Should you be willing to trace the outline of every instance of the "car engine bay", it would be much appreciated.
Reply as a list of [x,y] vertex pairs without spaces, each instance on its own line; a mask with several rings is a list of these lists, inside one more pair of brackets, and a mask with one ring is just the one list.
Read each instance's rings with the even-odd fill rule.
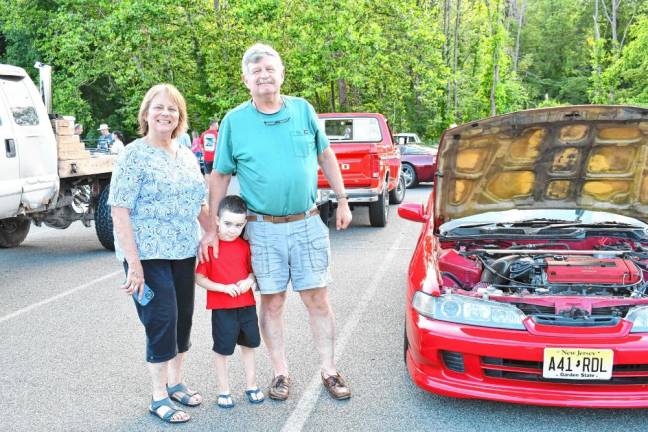
[[[648,304],[648,250],[637,242],[626,240],[616,241],[610,237],[596,239],[590,238],[584,241],[520,243],[512,242],[473,242],[466,244],[459,242],[446,242],[438,255],[438,266],[442,280],[442,293],[449,293],[514,304],[527,315],[549,318],[553,317],[568,317],[573,321],[592,321],[594,317],[622,318],[632,306]],[[600,325],[611,325],[610,320],[599,320]]]

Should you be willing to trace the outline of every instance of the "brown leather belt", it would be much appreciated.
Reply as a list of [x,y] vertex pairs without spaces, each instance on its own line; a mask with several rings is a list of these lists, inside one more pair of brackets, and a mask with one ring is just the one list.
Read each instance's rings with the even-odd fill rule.
[[304,213],[300,213],[291,215],[281,216],[275,216],[260,214],[252,214],[247,216],[247,221],[254,222],[262,220],[266,222],[277,223],[285,223],[302,220],[306,218],[320,213],[316,207]]

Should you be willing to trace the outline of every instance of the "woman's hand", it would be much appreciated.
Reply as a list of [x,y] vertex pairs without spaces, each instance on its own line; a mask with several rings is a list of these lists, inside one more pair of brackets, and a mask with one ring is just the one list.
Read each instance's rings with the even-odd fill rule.
[[127,295],[132,295],[136,290],[138,293],[138,297],[140,300],[143,294],[144,278],[143,268],[139,260],[133,263],[129,263],[128,268],[127,276],[125,281],[122,287]]

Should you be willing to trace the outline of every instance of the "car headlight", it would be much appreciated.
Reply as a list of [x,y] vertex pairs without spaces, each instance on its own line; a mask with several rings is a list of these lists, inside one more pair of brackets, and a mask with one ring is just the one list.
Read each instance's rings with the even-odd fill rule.
[[448,294],[438,297],[431,296],[421,291],[416,291],[411,304],[418,313],[429,318],[456,323],[468,324],[478,326],[522,330],[526,329],[523,323],[525,316],[517,307],[511,305],[478,299],[465,296]]
[[625,318],[628,321],[632,322],[633,326],[630,333],[643,332],[648,332],[648,306],[638,306],[630,309]]

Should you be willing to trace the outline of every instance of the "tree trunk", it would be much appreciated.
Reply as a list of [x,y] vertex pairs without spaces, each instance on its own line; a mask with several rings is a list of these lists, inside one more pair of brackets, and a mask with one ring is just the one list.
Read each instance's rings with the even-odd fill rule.
[[336,108],[335,99],[336,101],[335,88],[335,81],[330,81],[330,94],[331,108],[331,112],[337,112]]
[[338,85],[338,97],[340,110],[346,110],[347,104],[347,85],[345,80],[343,79],[338,79],[337,83]]
[[444,60],[448,66],[450,65],[449,58],[449,41],[450,37],[449,32],[451,13],[451,0],[444,0],[443,23],[444,44],[443,45],[443,56]]
[[493,79],[490,96],[490,105],[491,111],[490,115],[493,116],[497,115],[496,99],[495,97],[496,93],[496,89],[499,77],[499,64],[495,62],[493,70]]
[[519,61],[520,39],[521,31],[523,23],[526,10],[526,0],[522,0],[521,6],[519,10],[517,10],[518,15],[517,20],[516,39],[515,43],[513,59],[513,71],[517,73],[518,61]]
[[[496,92],[499,79],[499,73],[500,41],[498,36],[500,21],[500,0],[494,2],[494,9],[491,13],[489,9],[489,18],[491,29],[491,37],[493,37],[495,41],[493,49],[493,65],[492,84],[490,94],[490,115],[493,116],[497,114],[496,97]],[[485,0],[487,6],[490,10],[490,4],[488,0]]]
[[200,43],[195,33],[196,29],[194,25],[193,19],[189,11],[185,8],[185,16],[190,30],[190,36],[194,58],[196,62],[199,83],[202,95],[209,95],[208,80],[208,76],[206,70],[206,62],[200,48]]
[[458,62],[459,49],[458,42],[458,37],[460,25],[461,15],[461,0],[456,0],[456,5],[453,42],[453,63],[452,67],[453,83],[453,109],[454,119],[456,119],[458,114],[458,99],[457,84]]
[[600,42],[599,11],[599,0],[594,0],[594,11],[593,15],[594,31],[594,56],[596,76],[595,79],[593,92],[594,96],[594,101],[599,103],[600,91],[600,87],[602,72],[602,67],[600,62],[601,58],[600,51]]
[[[451,65],[450,58],[450,31],[451,9],[451,0],[444,0],[443,21],[443,32],[444,36],[443,51],[443,58],[445,65],[449,67]],[[449,117],[451,109],[451,79],[449,76],[446,85],[446,104],[445,113],[446,117]]]

